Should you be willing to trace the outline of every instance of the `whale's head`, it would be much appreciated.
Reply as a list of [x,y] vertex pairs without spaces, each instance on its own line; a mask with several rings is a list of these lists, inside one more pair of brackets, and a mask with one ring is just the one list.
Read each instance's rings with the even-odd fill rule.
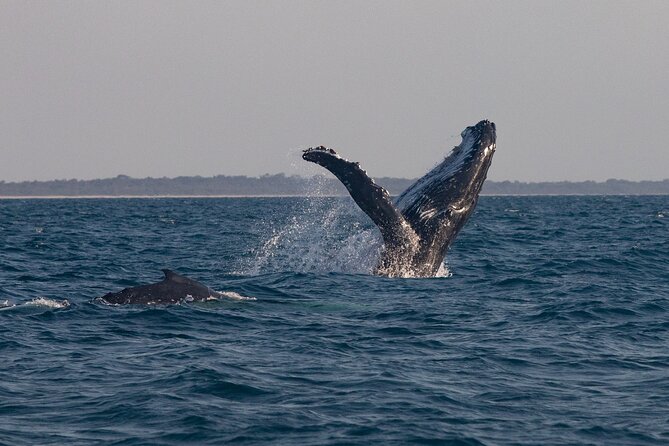
[[462,143],[456,148],[466,152],[466,156],[480,160],[490,158],[496,149],[496,128],[494,123],[488,120],[483,120],[473,126],[468,127],[461,133]]
[[482,120],[475,125],[467,127],[461,132],[462,141],[446,158],[443,163],[434,169],[435,181],[441,182],[443,192],[449,189],[449,201],[458,196],[462,199],[470,199],[477,197],[479,193],[496,149],[496,127],[494,123],[488,120]]
[[478,196],[482,184],[492,160],[493,155],[496,149],[496,128],[494,123],[488,120],[482,120],[475,125],[467,127],[461,132],[462,142],[452,150],[442,163],[436,167],[423,178],[422,182],[431,183],[431,192],[440,195],[445,194],[449,197],[439,197],[439,202],[457,201],[466,197]]
[[468,127],[461,133],[462,141],[452,152],[441,165],[441,180],[446,194],[450,203],[461,203],[472,210],[476,202],[491,163],[496,147],[496,127],[494,123],[488,120],[482,120],[475,125]]
[[423,219],[433,216],[437,216],[449,206],[459,209],[464,208],[473,208],[484,181],[494,153],[496,149],[496,127],[494,123],[488,120],[482,120],[475,125],[467,127],[461,132],[462,142],[452,150],[450,154],[439,164],[400,195],[397,200],[398,207],[405,215],[412,212],[420,214]]

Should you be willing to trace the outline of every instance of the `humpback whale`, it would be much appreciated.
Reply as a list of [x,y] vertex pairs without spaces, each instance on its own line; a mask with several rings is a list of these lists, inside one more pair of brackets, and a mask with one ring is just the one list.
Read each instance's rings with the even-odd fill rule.
[[173,304],[183,302],[200,301],[204,301],[222,296],[222,294],[196,281],[176,273],[168,269],[163,269],[164,279],[157,283],[128,288],[116,293],[109,293],[97,299],[103,303],[114,305],[133,304],[142,304],[146,305],[163,304]]
[[304,160],[316,163],[327,169],[342,182],[358,206],[367,214],[380,230],[384,244],[384,249],[374,270],[375,274],[393,277],[432,277],[437,273],[449,247],[474,210],[496,148],[496,125],[486,119],[473,126],[468,127],[461,133],[462,141],[443,161],[409,187],[393,202],[385,189],[375,183],[357,163],[342,158],[334,150],[321,146],[304,150],[302,156]]

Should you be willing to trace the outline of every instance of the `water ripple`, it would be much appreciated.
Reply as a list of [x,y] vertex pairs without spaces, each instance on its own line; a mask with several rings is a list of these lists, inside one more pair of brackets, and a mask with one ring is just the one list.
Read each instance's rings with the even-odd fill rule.
[[[475,215],[451,249],[448,259],[449,276],[431,279],[388,279],[369,276],[380,241],[365,216],[345,199],[137,199],[115,200],[0,200],[0,354],[0,443],[16,445],[163,444],[392,444],[530,445],[537,444],[669,444],[669,372],[669,245],[666,197],[482,197]],[[258,300],[224,300],[162,307],[109,307],[92,301],[106,292],[157,280],[167,266],[232,295],[254,297]]]

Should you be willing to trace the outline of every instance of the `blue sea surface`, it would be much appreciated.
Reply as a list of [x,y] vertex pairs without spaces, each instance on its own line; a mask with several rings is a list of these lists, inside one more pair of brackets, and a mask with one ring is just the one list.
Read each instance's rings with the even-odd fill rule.
[[[485,197],[452,247],[439,277],[428,279],[390,279],[369,275],[381,243],[376,229],[349,198],[125,199],[0,200],[0,445],[220,445],[367,445],[371,444],[542,445],[574,444],[669,445],[669,196]],[[169,306],[108,306],[93,301],[104,293],[162,279],[161,268],[170,268],[225,293],[229,299]]]

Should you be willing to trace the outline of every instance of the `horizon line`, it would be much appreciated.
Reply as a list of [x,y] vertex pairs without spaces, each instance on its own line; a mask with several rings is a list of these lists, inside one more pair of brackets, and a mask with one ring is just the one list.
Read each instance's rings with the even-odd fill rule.
[[[241,177],[255,179],[259,179],[266,177],[283,176],[289,178],[296,178],[306,180],[314,178],[326,178],[330,175],[318,174],[307,176],[296,174],[288,174],[281,172],[273,174],[267,173],[259,175],[238,175],[220,174],[208,176],[198,175],[187,175],[154,177],[150,176],[142,177],[135,177],[123,174],[119,174],[112,177],[101,177],[88,179],[70,178],[59,178],[43,180],[30,179],[9,181],[0,179],[0,184],[40,183],[77,181],[78,182],[116,180],[122,179],[127,180],[173,180],[187,178],[192,178],[211,179],[219,177]],[[594,180],[590,179],[580,180],[513,180],[507,179],[501,180],[487,179],[486,182],[500,183],[504,182],[534,184],[543,183],[584,183],[588,182],[601,183],[620,181],[633,183],[648,182],[664,182],[669,181],[669,178],[659,179],[650,179],[632,180],[621,178],[609,178],[605,180]],[[374,179],[386,179],[414,181],[421,177],[412,178],[389,176],[378,176]]]

